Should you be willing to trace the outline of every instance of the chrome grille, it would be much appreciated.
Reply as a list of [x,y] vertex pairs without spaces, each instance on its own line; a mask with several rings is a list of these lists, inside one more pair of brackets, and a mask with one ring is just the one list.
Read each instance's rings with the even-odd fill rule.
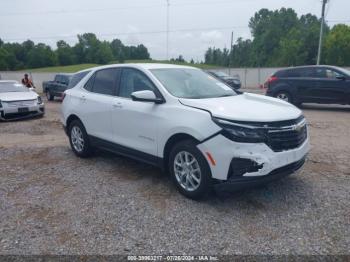
[[19,101],[15,101],[5,102],[7,103],[9,107],[26,107],[33,106],[35,105],[37,100],[33,99],[35,100],[27,100]]
[[286,150],[289,150],[297,148],[303,144],[307,138],[307,127],[305,121],[301,121],[290,126],[276,129],[269,130],[267,134],[267,144],[273,151],[278,152]]

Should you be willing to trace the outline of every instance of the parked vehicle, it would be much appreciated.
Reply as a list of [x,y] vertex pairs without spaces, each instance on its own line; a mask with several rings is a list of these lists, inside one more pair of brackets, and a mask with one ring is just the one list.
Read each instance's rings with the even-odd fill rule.
[[350,104],[350,71],[334,66],[304,66],[298,67],[289,68],[278,71],[268,78],[264,86],[266,90],[266,95],[276,97],[285,101],[298,105],[303,103],[340,104]]
[[284,101],[255,94],[238,94],[227,85],[210,77],[203,71],[192,67],[160,64],[129,64],[96,67],[73,88],[66,91],[62,106],[62,122],[68,135],[73,152],[80,157],[88,157],[95,146],[157,166],[169,172],[179,191],[187,197],[196,198],[203,196],[213,185],[219,189],[223,187],[240,188],[259,184],[291,174],[302,167],[309,148],[306,121],[299,109]]
[[43,87],[43,91],[46,95],[47,99],[51,101],[56,97],[62,97],[62,95],[67,88],[72,77],[72,74],[57,74],[54,79],[53,81],[44,81],[42,85]]
[[22,84],[16,81],[6,80],[2,80],[0,83],[0,120],[14,120],[26,118],[36,116],[40,116],[44,115],[45,111],[44,104],[40,96],[35,92],[22,85]]
[[234,76],[231,76],[223,72],[219,71],[208,71],[208,73],[216,78],[217,78],[224,82],[235,89],[237,89],[236,90],[241,88],[241,83],[240,79],[238,75]]
[[72,75],[71,80],[69,82],[67,89],[73,88],[75,86],[92,70],[88,69],[85,69],[87,70],[83,70],[76,73]]

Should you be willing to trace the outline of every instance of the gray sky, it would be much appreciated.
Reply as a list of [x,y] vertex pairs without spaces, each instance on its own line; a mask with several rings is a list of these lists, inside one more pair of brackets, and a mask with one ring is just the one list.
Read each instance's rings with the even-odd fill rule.
[[[128,45],[136,45],[142,43],[148,47],[152,58],[157,59],[166,59],[166,0],[44,0],[1,0],[0,15],[0,38],[6,41],[21,42],[28,38],[36,42],[46,43],[54,47],[57,40],[62,39],[73,45],[77,40],[76,35],[85,32],[93,32],[101,39],[110,40],[114,38],[118,38]],[[321,0],[170,0],[170,9],[169,57],[177,57],[180,53],[187,59],[202,60],[206,49],[210,46],[221,47],[228,47],[230,43],[231,31],[234,30],[234,40],[240,37],[247,38],[251,37],[248,25],[249,20],[260,8],[277,9],[284,7],[291,7],[299,14],[311,13],[320,16],[321,8]],[[337,21],[350,25],[350,0],[330,0],[328,5],[326,18],[332,27]]]

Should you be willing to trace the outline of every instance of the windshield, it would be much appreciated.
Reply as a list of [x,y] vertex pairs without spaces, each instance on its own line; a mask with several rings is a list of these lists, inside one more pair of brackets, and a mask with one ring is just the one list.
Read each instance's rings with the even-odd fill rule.
[[219,81],[213,77],[202,71],[197,69],[177,68],[172,68],[168,69],[156,69],[150,70],[156,77],[171,94],[177,97],[182,98],[200,99],[203,98],[211,98],[236,95],[236,93],[227,85]]
[[214,72],[214,74],[220,77],[229,77],[229,75],[223,72]]
[[338,68],[340,67],[336,68],[347,76],[349,77],[350,75],[350,71],[346,69],[342,68]]
[[29,89],[22,85],[22,84],[11,82],[3,82],[1,83],[0,84],[0,93],[11,92],[29,92]]

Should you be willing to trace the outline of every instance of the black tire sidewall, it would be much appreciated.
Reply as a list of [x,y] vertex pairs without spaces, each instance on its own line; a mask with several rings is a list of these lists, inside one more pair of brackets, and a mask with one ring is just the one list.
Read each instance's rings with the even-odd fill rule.
[[[91,152],[91,147],[88,135],[85,129],[83,124],[78,120],[75,120],[71,122],[68,129],[68,133],[70,145],[72,150],[77,156],[85,158],[86,157],[90,156]],[[74,126],[75,126],[79,127],[82,132],[84,141],[84,147],[82,151],[80,152],[76,151],[73,145],[71,137],[71,132]]]
[[281,90],[282,91],[278,91],[275,96],[277,99],[278,97],[278,95],[283,94],[285,94],[288,98],[288,103],[293,103],[293,98],[291,94],[287,91]]
[[[212,177],[210,168],[208,163],[206,159],[201,152],[197,147],[195,141],[191,140],[186,140],[178,143],[173,147],[170,153],[169,157],[169,161],[168,168],[171,178],[180,192],[187,197],[196,200],[204,197],[208,193],[209,193],[212,186]],[[199,187],[194,191],[188,191],[183,188],[179,183],[176,178],[174,170],[174,162],[175,156],[181,151],[186,151],[192,154],[197,160],[201,170],[201,182]]]
[[52,101],[54,98],[53,94],[52,96],[51,93],[48,89],[46,92],[46,96],[49,101]]

